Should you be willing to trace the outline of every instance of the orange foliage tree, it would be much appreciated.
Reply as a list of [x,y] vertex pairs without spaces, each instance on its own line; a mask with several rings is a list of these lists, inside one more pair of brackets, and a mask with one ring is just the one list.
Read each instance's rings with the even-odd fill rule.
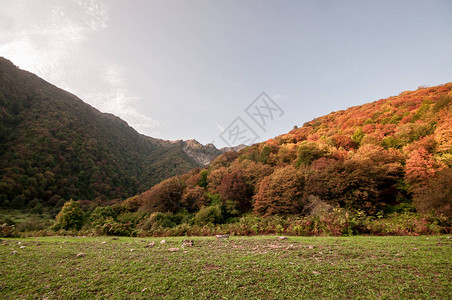
[[304,183],[304,179],[301,173],[293,166],[291,165],[275,170],[275,172],[265,178],[260,182],[257,193],[254,197],[254,209],[255,213],[265,216],[279,214],[295,214],[301,212],[302,208],[302,198]]

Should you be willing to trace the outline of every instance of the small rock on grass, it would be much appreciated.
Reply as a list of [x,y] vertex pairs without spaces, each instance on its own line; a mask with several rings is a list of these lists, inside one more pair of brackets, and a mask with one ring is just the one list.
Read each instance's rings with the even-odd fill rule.
[[295,246],[291,244],[292,245],[290,245],[285,249],[288,250],[294,250],[295,248]]
[[177,252],[181,250],[178,248],[169,248],[168,251],[171,252]]
[[160,244],[165,244],[166,242],[166,240],[162,240],[161,239]]
[[278,240],[286,240],[289,239],[285,236],[280,236],[279,235]]
[[321,273],[317,271],[313,271],[311,272],[315,275],[320,275]]
[[186,239],[182,241],[182,245],[183,249],[185,247],[192,247],[194,245],[194,241],[192,240],[186,240]]
[[22,249],[27,248],[25,246],[21,246],[18,248]]
[[314,247],[315,246],[311,245],[306,246],[309,248],[307,249],[314,249]]
[[155,242],[153,241],[148,244],[143,247],[147,248],[154,247],[155,246]]
[[78,253],[76,256],[77,258],[81,258],[86,256],[88,254],[84,253],[80,252],[82,253]]
[[228,239],[229,238],[229,234],[225,234],[221,235],[216,235],[216,239]]

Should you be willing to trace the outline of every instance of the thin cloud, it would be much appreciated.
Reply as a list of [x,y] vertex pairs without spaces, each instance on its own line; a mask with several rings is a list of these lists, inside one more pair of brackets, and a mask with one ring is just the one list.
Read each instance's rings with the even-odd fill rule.
[[111,113],[121,118],[127,122],[138,131],[144,133],[153,135],[157,133],[156,128],[160,123],[152,118],[140,113],[136,109],[136,104],[142,100],[138,97],[133,95],[126,89],[119,67],[108,66],[105,70],[103,76],[103,80],[107,83],[108,87],[106,92],[91,93],[83,95],[83,99],[97,108],[101,111]]
[[[2,3],[3,10],[0,14],[0,55],[9,59],[21,68],[32,72],[52,83],[81,97],[85,101],[102,111],[114,114],[122,118],[138,131],[148,134],[155,133],[158,122],[147,116],[138,112],[135,107],[141,99],[129,91],[121,74],[121,69],[117,66],[111,67],[109,63],[98,57],[91,58],[81,57],[80,53],[92,34],[106,30],[108,26],[108,7],[105,2],[97,0],[77,0],[65,1],[55,0],[43,2],[18,0]],[[73,82],[89,76],[103,79],[104,85],[96,86],[96,91],[89,93],[81,93]]]
[[[51,1],[43,3],[32,1],[10,1],[3,5],[5,10],[1,17],[5,19],[0,25],[0,33],[3,37],[0,43],[0,55],[10,59],[21,68],[28,70],[49,81],[60,86],[65,86],[68,77],[68,65],[78,53],[89,33],[107,28],[107,6],[101,1],[85,0],[83,1]],[[41,12],[36,15],[36,11]]]

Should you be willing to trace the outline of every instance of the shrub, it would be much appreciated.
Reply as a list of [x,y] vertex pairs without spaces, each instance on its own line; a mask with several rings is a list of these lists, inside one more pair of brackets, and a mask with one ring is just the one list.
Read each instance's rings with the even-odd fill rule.
[[129,223],[123,223],[115,222],[114,220],[110,219],[107,222],[100,227],[100,233],[105,235],[124,236],[136,236],[136,234],[135,230],[131,227]]
[[44,219],[37,216],[33,216],[29,218],[22,222],[17,224],[17,229],[19,232],[23,232],[36,231],[43,230],[47,228],[51,225],[49,221]]
[[1,225],[0,226],[0,237],[14,237],[18,236],[17,231],[15,225],[9,225],[5,223]]
[[82,211],[80,203],[76,201],[71,200],[66,202],[62,208],[60,212],[56,217],[56,221],[52,228],[54,230],[61,230],[59,229],[68,230],[74,229],[79,231],[83,225],[84,221],[84,212]]
[[110,219],[116,220],[117,215],[113,208],[110,206],[106,206],[104,207],[96,207],[94,211],[91,214],[89,218],[92,225],[101,225],[105,223],[107,219],[112,218]]
[[212,224],[217,224],[222,222],[223,220],[223,216],[221,208],[218,204],[214,206],[210,206],[201,208],[200,210],[195,216],[194,220],[195,224],[201,225]]

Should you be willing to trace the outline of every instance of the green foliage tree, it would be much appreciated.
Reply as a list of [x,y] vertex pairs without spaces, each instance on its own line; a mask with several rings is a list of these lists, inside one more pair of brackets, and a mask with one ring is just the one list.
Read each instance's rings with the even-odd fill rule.
[[315,160],[316,160],[327,155],[327,152],[323,149],[320,148],[316,143],[310,142],[304,142],[299,146],[298,151],[297,166],[304,164],[304,165],[308,165]]
[[224,218],[223,217],[222,208],[218,205],[214,205],[216,206],[210,206],[201,208],[199,211],[195,216],[194,220],[195,224],[201,225],[212,224],[218,224],[222,222]]
[[56,217],[56,221],[52,227],[53,230],[61,230],[59,229],[68,230],[80,230],[84,223],[84,213],[79,202],[71,199],[71,200],[65,203],[60,212]]

